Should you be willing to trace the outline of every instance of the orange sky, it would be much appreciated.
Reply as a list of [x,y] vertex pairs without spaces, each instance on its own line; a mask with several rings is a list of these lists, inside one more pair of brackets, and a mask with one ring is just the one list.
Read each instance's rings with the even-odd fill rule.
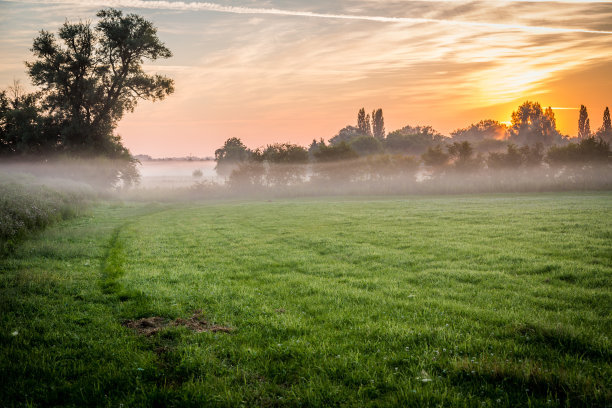
[[133,154],[149,154],[155,157],[192,155],[209,156],[229,137],[240,137],[250,148],[284,140],[307,145],[314,138],[331,138],[342,127],[355,123],[358,108],[383,108],[388,132],[407,125],[431,125],[443,134],[486,118],[509,122],[512,110],[526,100],[539,101],[542,105],[569,109],[554,110],[562,133],[576,134],[579,104],[587,105],[593,130],[600,126],[604,108],[612,104],[612,1],[483,1],[309,0],[258,0],[203,2],[128,0],[96,1],[41,0],[22,2],[0,0],[0,85],[8,86],[15,78],[27,83],[23,61],[30,58],[31,41],[40,29],[56,31],[65,19],[92,19],[103,3],[143,15],[157,25],[159,36],[175,54],[171,59],[146,64],[147,71],[165,74],[175,79],[176,93],[159,103],[144,102],[122,120],[117,131]]

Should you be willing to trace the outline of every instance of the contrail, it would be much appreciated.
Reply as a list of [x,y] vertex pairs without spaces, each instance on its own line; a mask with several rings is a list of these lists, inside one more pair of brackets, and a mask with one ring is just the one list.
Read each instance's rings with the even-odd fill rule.
[[344,20],[365,21],[388,23],[406,23],[410,24],[425,23],[430,23],[469,27],[479,27],[500,30],[518,30],[545,34],[580,33],[599,34],[610,35],[612,31],[595,30],[576,28],[565,28],[496,23],[465,21],[411,17],[394,17],[323,13],[288,10],[273,8],[256,8],[236,6],[228,6],[207,2],[161,1],[153,0],[149,1],[139,0],[86,0],[82,1],[66,0],[32,0],[28,3],[49,4],[72,4],[111,7],[170,10],[179,11],[208,11],[237,14],[290,16],[312,18]]

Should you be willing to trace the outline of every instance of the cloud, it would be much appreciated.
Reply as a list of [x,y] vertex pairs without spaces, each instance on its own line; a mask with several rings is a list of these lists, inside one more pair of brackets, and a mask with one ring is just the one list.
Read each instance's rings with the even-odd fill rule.
[[501,30],[525,31],[543,34],[580,33],[611,35],[612,31],[581,28],[538,26],[518,24],[495,23],[476,21],[466,21],[446,19],[415,17],[396,17],[365,15],[347,14],[322,13],[307,11],[299,11],[274,8],[257,8],[238,6],[230,6],[207,2],[162,1],[154,0],[147,1],[143,0],[85,0],[76,2],[69,0],[31,0],[30,3],[47,4],[72,4],[108,7],[118,7],[182,11],[208,11],[237,14],[260,15],[270,15],[357,21],[367,21],[383,23],[400,23],[409,24],[430,23],[466,27],[474,27]]

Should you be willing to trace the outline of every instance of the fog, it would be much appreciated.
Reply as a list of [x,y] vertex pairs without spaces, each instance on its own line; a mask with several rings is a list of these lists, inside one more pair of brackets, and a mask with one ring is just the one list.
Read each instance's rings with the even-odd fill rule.
[[74,161],[37,163],[19,162],[0,164],[0,181],[47,185],[52,188],[83,191],[108,199],[167,202],[218,199],[260,199],[320,196],[458,194],[612,190],[612,167],[608,165],[580,165],[550,166],[546,164],[538,166],[496,170],[484,168],[468,171],[448,166],[437,168],[427,167],[415,161],[385,162],[381,163],[365,159],[298,165],[251,163],[236,167],[229,177],[223,178],[216,174],[213,161],[147,161],[138,166],[141,178],[138,184],[126,186],[120,180],[109,184],[113,170],[113,161]]
[[[223,183],[224,179],[218,176],[215,170],[215,162],[210,160],[206,161],[188,160],[143,160],[137,167],[141,176],[140,187],[145,188],[182,188],[191,186],[196,182],[210,182]],[[197,173],[199,169],[201,174]]]

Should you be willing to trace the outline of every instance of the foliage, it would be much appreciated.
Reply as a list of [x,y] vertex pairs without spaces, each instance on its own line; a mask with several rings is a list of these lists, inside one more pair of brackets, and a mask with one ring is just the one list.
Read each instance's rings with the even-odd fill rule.
[[350,141],[350,147],[361,156],[369,155],[374,154],[381,153],[383,149],[383,145],[380,140],[374,137],[370,136],[362,135]]
[[482,159],[478,156],[474,158],[474,150],[470,143],[466,141],[462,142],[455,142],[447,147],[449,156],[453,161],[454,168],[460,171],[473,171],[478,169],[482,163]]
[[530,147],[525,145],[520,148],[513,144],[508,144],[506,153],[493,152],[488,155],[487,162],[488,169],[515,169],[524,166],[528,167],[541,165],[544,157],[544,149],[542,143],[538,143]]
[[552,110],[549,106],[546,110],[542,109],[539,103],[527,101],[520,106],[517,110],[512,113],[512,117],[511,126],[509,130],[511,142],[521,145],[529,145],[537,143],[541,143],[547,147],[562,140],[562,137],[556,128],[556,120]]
[[49,119],[41,115],[40,110],[39,95],[36,93],[26,94],[17,81],[9,90],[0,92],[0,155],[5,156],[39,155],[54,149],[58,141],[53,135],[55,130]]
[[309,145],[308,150],[309,159],[312,159],[314,157],[314,153],[319,150],[320,145],[325,145],[325,142],[323,138],[320,138],[320,141],[317,142],[317,140],[313,139],[312,143]]
[[217,173],[224,176],[228,176],[239,164],[249,160],[253,157],[253,152],[248,149],[239,138],[233,137],[226,140],[223,147],[216,150],[215,153],[216,168]]
[[64,23],[57,35],[43,30],[34,40],[32,49],[34,60],[26,63],[30,78],[39,91],[31,94],[24,94],[19,86],[14,86],[9,97],[6,92],[0,93],[0,154],[7,156],[49,157],[54,154],[70,155],[78,157],[103,157],[122,164],[115,171],[118,176],[129,174],[130,180],[123,179],[125,185],[137,179],[136,161],[122,144],[119,136],[113,134],[118,122],[126,112],[133,111],[139,100],[162,100],[173,91],[173,81],[163,76],[146,74],[142,67],[145,62],[170,57],[171,53],[158,38],[155,28],[152,23],[135,14],[124,15],[121,11],[112,9],[98,11],[99,22],[93,29],[89,22]]
[[415,158],[411,156],[401,155],[379,154],[367,157],[364,162],[365,164],[361,178],[365,180],[403,179],[408,181],[412,180],[419,166],[419,161]]
[[388,151],[393,153],[414,154],[421,154],[431,147],[446,142],[446,138],[436,131],[430,126],[419,126],[413,127],[408,125],[401,129],[395,131],[388,134],[385,140],[385,146]]
[[281,143],[277,144],[269,145],[262,151],[257,154],[258,160],[265,161],[267,165],[266,172],[266,179],[269,184],[274,185],[287,185],[302,181],[306,170],[304,165],[308,162],[309,154],[307,150],[299,145],[287,143]]
[[32,49],[36,60],[27,63],[28,71],[33,83],[41,88],[41,104],[45,114],[52,118],[61,130],[57,140],[63,149],[74,153],[101,154],[112,158],[123,157],[127,152],[118,140],[112,138],[112,132],[126,111],[132,111],[139,100],[162,100],[173,91],[173,80],[159,75],[147,75],[142,68],[144,61],[171,57],[171,53],[158,39],[155,28],[152,23],[135,14],[124,15],[120,10],[106,9],[97,13],[100,20],[94,29],[87,23],[64,23],[58,34],[59,42],[55,35],[43,30],[34,41]]
[[440,168],[444,166],[449,162],[450,156],[443,151],[441,145],[438,145],[434,147],[429,147],[426,152],[421,155],[424,165],[436,168]]
[[[335,145],[344,142],[349,143],[353,140],[362,136],[367,136],[367,134],[361,132],[359,128],[349,125],[342,129],[333,137],[329,141],[330,145]],[[312,141],[316,143],[316,139]]]
[[580,140],[578,143],[571,143],[565,146],[552,146],[547,153],[547,161],[552,164],[559,165],[581,163],[612,163],[612,153],[610,149],[610,144],[601,139],[592,137]]
[[299,145],[287,143],[275,143],[267,146],[261,153],[261,159],[272,163],[281,164],[303,164],[308,162],[308,151]]
[[348,160],[357,158],[358,156],[357,152],[351,148],[351,146],[345,142],[340,143],[335,145],[331,145],[319,144],[318,149],[313,155],[318,162],[327,162],[343,160]]
[[243,162],[234,163],[233,168],[228,178],[228,184],[230,188],[243,190],[247,192],[254,188],[258,188],[265,184],[266,171],[264,165],[261,161],[241,161]]
[[466,128],[458,129],[450,133],[453,141],[462,142],[466,141],[472,143],[472,144],[481,142],[488,139],[501,140],[507,138],[508,134],[507,135],[508,130],[506,125],[502,124],[497,121],[488,119],[490,120],[483,120],[475,124],[472,124]]

